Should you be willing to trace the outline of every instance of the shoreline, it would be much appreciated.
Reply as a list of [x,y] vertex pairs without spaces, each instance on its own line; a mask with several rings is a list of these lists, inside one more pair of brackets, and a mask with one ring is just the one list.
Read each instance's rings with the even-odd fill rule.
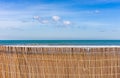
[[11,47],[39,47],[43,48],[41,47],[45,48],[49,47],[52,48],[56,47],[57,48],[110,48],[108,47],[112,48],[116,48],[116,47],[120,48],[120,45],[0,45],[0,46]]

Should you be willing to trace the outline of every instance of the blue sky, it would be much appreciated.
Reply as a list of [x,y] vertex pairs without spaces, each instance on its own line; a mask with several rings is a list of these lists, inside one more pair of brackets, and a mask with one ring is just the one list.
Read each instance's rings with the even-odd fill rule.
[[0,0],[0,39],[17,39],[21,40],[28,39],[41,40],[48,39],[46,40],[53,39],[83,39],[110,39],[120,39],[120,35],[119,37],[120,31],[120,0]]

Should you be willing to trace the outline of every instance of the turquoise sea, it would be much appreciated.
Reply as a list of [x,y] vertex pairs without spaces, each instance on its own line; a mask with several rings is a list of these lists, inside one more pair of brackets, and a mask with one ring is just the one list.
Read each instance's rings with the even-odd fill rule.
[[120,40],[0,40],[0,45],[120,45]]

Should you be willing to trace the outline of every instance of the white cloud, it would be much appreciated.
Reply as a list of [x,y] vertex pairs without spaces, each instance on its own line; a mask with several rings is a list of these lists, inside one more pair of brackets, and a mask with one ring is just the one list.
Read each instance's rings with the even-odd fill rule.
[[58,16],[52,16],[52,19],[55,21],[59,21],[60,19],[60,17]]
[[92,14],[98,14],[102,11],[95,9],[97,10],[89,10],[83,13]]
[[43,24],[48,24],[50,22],[47,20],[43,20],[41,21],[39,22]]
[[63,24],[66,25],[70,25],[72,23],[69,21],[63,21]]
[[[59,20],[62,19],[58,16],[51,16],[53,17],[49,19],[47,18],[46,20],[46,17],[42,17],[43,18],[39,19],[41,17],[38,16],[34,16],[35,21],[36,20],[41,24],[50,24],[51,26],[51,24],[58,25],[71,25],[72,24],[71,21],[65,20],[66,21]],[[55,23],[54,22],[55,21],[56,22],[57,22],[57,24]],[[53,22],[52,19],[53,20],[55,20]]]
[[[33,19],[36,20],[42,24],[48,24],[49,22],[49,20],[47,20],[43,17],[42,19],[40,16],[33,16]],[[41,18],[41,19],[40,20],[40,18]]]
[[38,16],[33,16],[33,19],[38,20],[41,18]]

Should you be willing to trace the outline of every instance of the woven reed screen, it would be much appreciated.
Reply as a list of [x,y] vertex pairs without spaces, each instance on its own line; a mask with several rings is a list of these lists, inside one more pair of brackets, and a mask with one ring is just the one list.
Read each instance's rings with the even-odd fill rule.
[[0,78],[120,78],[120,48],[71,48],[50,48],[30,47],[10,47],[0,46]]

